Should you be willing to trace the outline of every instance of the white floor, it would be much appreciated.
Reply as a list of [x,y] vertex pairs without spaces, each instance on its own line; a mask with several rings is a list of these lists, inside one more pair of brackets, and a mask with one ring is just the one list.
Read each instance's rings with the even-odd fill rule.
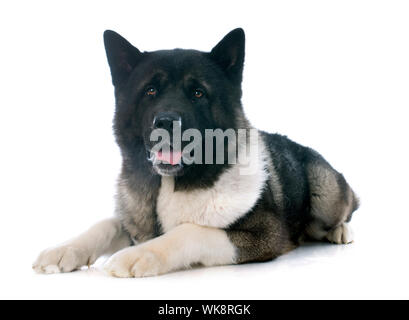
[[[40,299],[44,298],[93,299],[103,298],[118,299],[299,299],[316,299],[409,298],[409,280],[407,274],[409,267],[406,249],[399,234],[388,234],[397,238],[392,241],[382,238],[382,231],[366,227],[364,221],[357,215],[355,221],[356,242],[349,245],[334,245],[323,243],[315,243],[307,244],[296,250],[271,262],[211,268],[200,268],[152,278],[132,279],[120,279],[108,277],[98,269],[98,266],[67,274],[45,275],[35,274],[30,268],[31,261],[17,253],[2,261],[0,276],[1,281],[0,298],[31,298]],[[101,258],[98,262],[99,266],[103,262]]]

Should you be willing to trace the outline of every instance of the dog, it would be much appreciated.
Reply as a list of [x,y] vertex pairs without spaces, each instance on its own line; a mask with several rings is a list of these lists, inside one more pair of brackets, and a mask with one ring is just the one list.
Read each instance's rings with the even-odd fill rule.
[[[112,255],[103,267],[107,273],[117,277],[142,277],[159,275],[197,265],[210,266],[267,261],[291,251],[307,239],[343,244],[352,242],[352,234],[348,223],[359,204],[358,198],[346,181],[321,155],[312,149],[298,144],[284,136],[256,130],[245,117],[241,103],[242,90],[241,86],[245,52],[245,33],[239,28],[230,32],[209,52],[181,49],[141,52],[116,32],[108,30],[104,33],[105,49],[115,91],[116,107],[114,119],[114,133],[122,155],[122,169],[118,180],[115,217],[98,223],[83,234],[61,245],[43,251],[33,265],[34,270],[40,273],[69,272],[94,263],[102,255]],[[190,128],[199,137],[193,144],[184,135]],[[232,154],[248,161],[225,161]],[[209,138],[208,131],[222,133],[222,139],[217,140],[216,134]],[[165,135],[160,140],[162,149],[158,149],[158,130]],[[226,139],[228,129],[233,133],[233,139]],[[178,130],[183,139],[174,139]],[[240,129],[244,137],[237,143]]]

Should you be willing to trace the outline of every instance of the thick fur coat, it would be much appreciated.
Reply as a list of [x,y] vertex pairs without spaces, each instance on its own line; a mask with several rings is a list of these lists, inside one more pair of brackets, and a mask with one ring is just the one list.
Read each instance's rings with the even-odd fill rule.
[[[109,274],[120,277],[136,277],[158,275],[199,264],[207,266],[270,260],[295,248],[306,238],[329,241],[340,244],[352,242],[352,236],[348,223],[358,206],[358,199],[344,178],[316,151],[298,144],[283,136],[255,130],[245,117],[241,103],[241,85],[244,60],[244,33],[242,29],[235,29],[227,35],[209,52],[177,49],[142,53],[114,31],[104,32],[104,40],[115,92],[116,105],[113,129],[123,158],[122,170],[118,181],[116,217],[99,223],[83,234],[59,246],[43,251],[32,267],[39,272],[68,272],[93,263],[99,256],[115,253],[104,266]],[[160,153],[152,154],[153,144],[150,138],[153,130],[159,128],[172,130],[172,123],[183,129],[193,128],[203,134],[209,129],[257,131],[256,140],[248,139],[235,150],[240,154],[253,150],[248,157],[249,163],[185,164],[172,159],[165,163],[155,163],[152,158],[165,157]],[[255,169],[250,174],[241,174],[250,163]],[[172,149],[169,154],[175,158],[178,154]],[[228,147],[230,142],[223,140],[223,144]]]

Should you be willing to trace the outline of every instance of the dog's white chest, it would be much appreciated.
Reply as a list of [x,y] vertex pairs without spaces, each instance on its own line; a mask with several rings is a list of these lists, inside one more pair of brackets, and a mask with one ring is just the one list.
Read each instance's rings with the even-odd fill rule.
[[204,226],[208,226],[220,228],[225,228],[236,221],[254,207],[262,192],[267,176],[263,166],[252,175],[240,175],[238,166],[234,166],[221,175],[213,187],[206,189],[197,189],[190,191],[174,191],[174,178],[163,176],[157,202],[157,212],[160,223],[164,232],[166,232],[178,225],[185,223],[192,223]]

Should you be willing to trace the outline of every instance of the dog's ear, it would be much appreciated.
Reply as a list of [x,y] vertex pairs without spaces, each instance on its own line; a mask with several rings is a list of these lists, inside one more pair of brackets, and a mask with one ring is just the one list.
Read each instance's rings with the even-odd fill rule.
[[130,74],[139,60],[142,56],[142,54],[138,49],[133,46],[125,39],[117,33],[107,29],[104,33],[104,41],[106,53],[111,72],[113,85],[117,86],[127,80]]
[[243,29],[237,28],[229,33],[211,50],[210,55],[213,60],[218,63],[232,81],[240,83],[242,79],[242,74],[244,61],[245,49],[245,34]]

